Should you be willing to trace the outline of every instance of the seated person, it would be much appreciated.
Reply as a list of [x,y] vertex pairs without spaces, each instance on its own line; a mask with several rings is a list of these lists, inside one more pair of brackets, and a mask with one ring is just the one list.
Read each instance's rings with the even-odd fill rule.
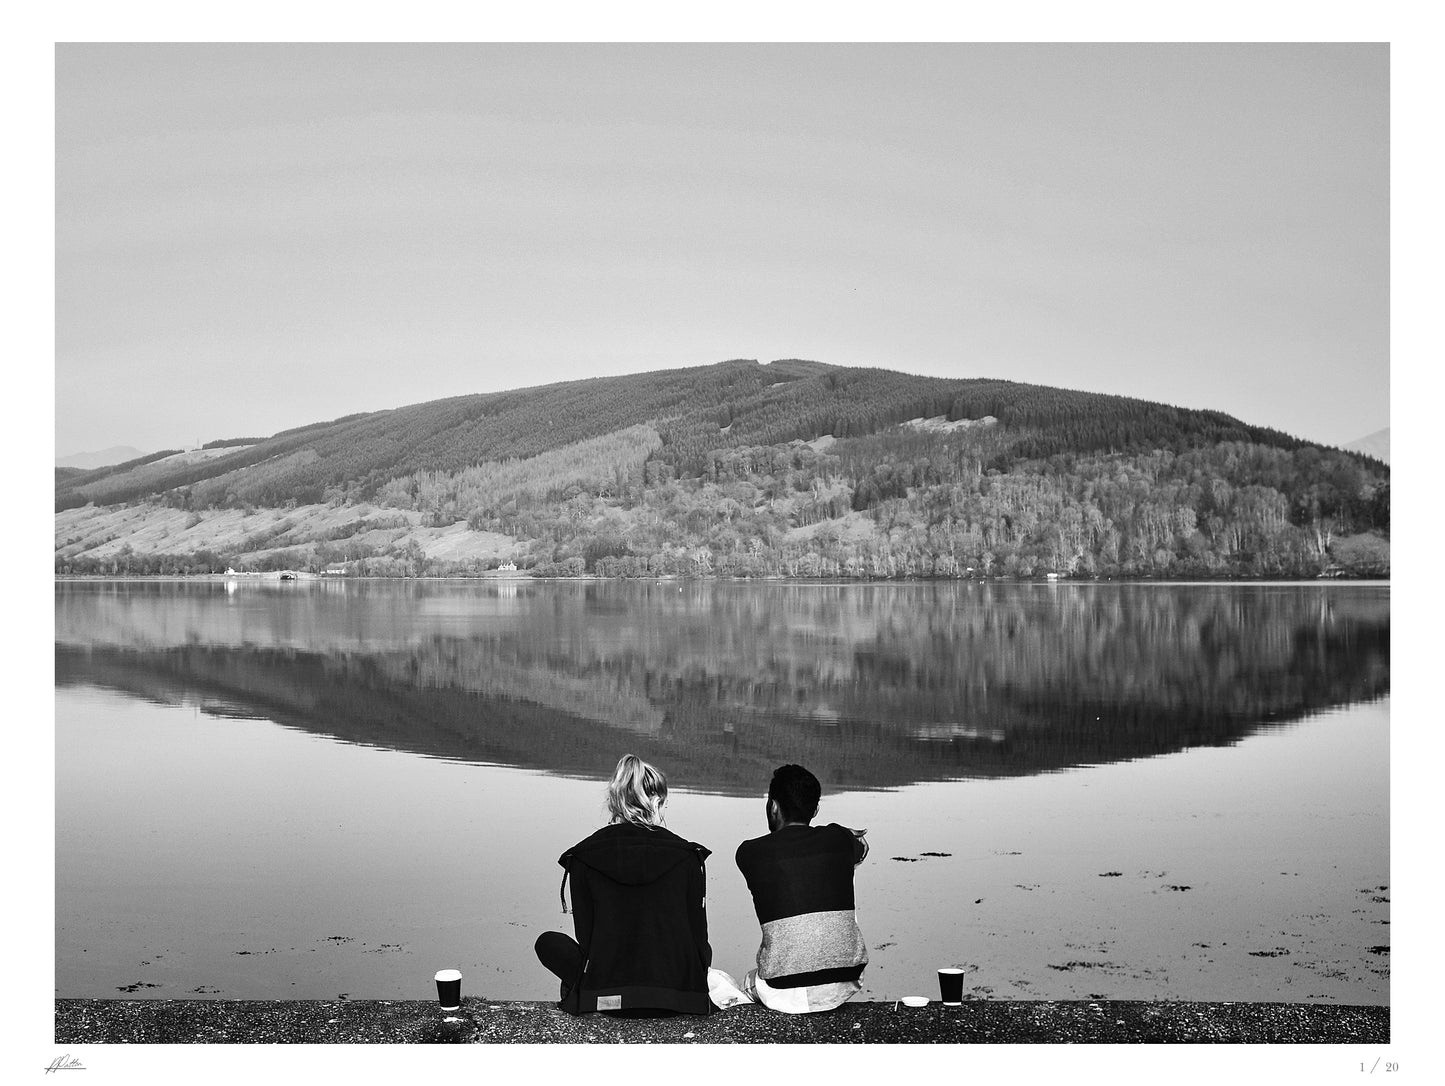
[[608,786],[607,801],[612,821],[561,855],[563,911],[570,878],[576,940],[560,932],[545,932],[534,945],[540,961],[561,980],[561,1009],[577,1015],[593,1011],[708,1014],[714,1009],[709,998],[708,970],[712,960],[704,908],[706,847],[687,841],[665,828],[662,812],[667,798],[667,781],[660,771],[629,753],[620,760]]
[[757,969],[750,971],[742,989],[753,999],[781,1012],[800,1013],[832,1010],[857,993],[868,956],[855,913],[853,871],[869,851],[863,830],[852,830],[837,824],[813,827],[822,789],[815,775],[799,765],[785,765],[774,771],[765,805],[770,834],[740,844],[735,861],[746,879],[763,935],[756,959]]

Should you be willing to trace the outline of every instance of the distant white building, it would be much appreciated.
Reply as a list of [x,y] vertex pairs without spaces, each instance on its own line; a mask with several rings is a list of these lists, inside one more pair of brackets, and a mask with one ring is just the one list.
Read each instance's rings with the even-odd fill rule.
[[345,566],[333,566],[331,567],[327,567],[324,571],[324,575],[343,576],[347,574],[347,570]]
[[501,564],[497,567],[499,571],[516,571],[517,567],[515,563],[511,561],[508,561]]

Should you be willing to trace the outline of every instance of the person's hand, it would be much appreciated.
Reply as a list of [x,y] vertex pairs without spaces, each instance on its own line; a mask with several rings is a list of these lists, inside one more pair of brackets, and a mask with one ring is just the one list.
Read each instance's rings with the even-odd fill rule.
[[869,845],[865,838],[866,829],[850,829],[850,831],[861,844],[861,850],[855,862],[855,867],[859,866],[868,855]]

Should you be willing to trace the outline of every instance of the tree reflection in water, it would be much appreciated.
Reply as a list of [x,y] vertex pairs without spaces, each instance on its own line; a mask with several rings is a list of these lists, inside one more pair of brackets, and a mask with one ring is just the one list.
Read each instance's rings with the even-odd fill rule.
[[1220,744],[1330,708],[1389,694],[1389,589],[1381,585],[1081,585],[973,584],[785,585],[482,582],[246,584],[230,592],[220,583],[73,582],[56,585],[56,684],[96,684],[165,702],[195,701],[212,714],[260,717],[356,743],[600,780],[624,748],[666,767],[677,787],[747,796],[782,761],[809,764],[830,790],[891,788],[918,781],[1023,775]]

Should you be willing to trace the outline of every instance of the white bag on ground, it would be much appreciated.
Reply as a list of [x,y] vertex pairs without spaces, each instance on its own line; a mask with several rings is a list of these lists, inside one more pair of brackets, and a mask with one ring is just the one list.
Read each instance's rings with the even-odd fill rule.
[[709,995],[712,1003],[721,1010],[740,1004],[754,1002],[740,988],[730,974],[715,968],[708,968]]

